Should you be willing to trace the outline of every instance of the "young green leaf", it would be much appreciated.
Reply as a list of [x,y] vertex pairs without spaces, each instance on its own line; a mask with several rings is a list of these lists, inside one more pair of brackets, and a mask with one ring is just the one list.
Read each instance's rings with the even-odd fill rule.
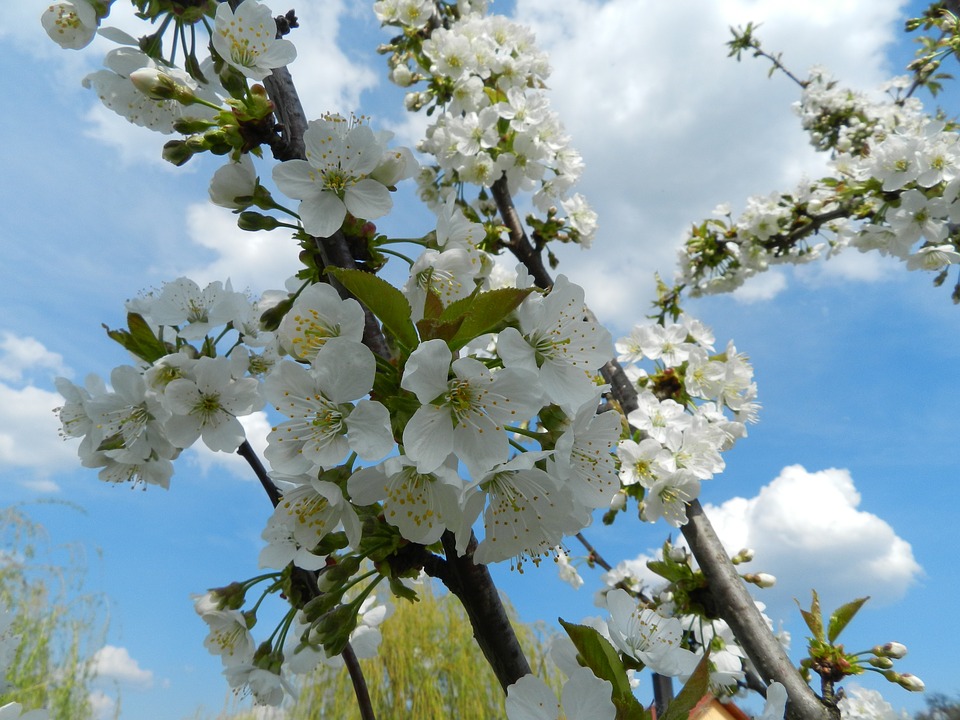
[[670,703],[660,720],[687,720],[692,710],[709,691],[709,648],[698,664],[696,668],[679,693]]
[[867,596],[850,602],[843,605],[837,609],[831,614],[828,625],[828,640],[832,644],[842,631],[852,619],[863,605],[870,598]]
[[[507,318],[534,289],[503,288],[477,294],[473,299],[455,336],[449,344],[452,350],[457,350],[475,338],[495,329],[504,322]],[[446,311],[441,319],[448,320]]]
[[128,313],[127,320],[129,330],[112,330],[104,324],[103,326],[109,337],[118,343],[131,353],[147,362],[152,363],[170,353],[171,351],[155,334],[143,317],[136,313]]
[[[800,608],[800,612],[805,622],[813,635],[813,639],[823,642],[825,638],[822,618],[822,614],[817,593],[813,589],[812,594],[811,611],[806,611]],[[799,601],[797,601],[799,608]]]
[[411,308],[406,298],[399,289],[382,279],[369,273],[357,270],[328,267],[326,271],[339,281],[382,322],[385,329],[395,337],[400,344],[408,348],[416,347],[419,341],[416,330],[411,320]]
[[599,678],[608,681],[613,686],[612,701],[617,709],[616,720],[650,720],[650,715],[641,705],[632,692],[627,674],[619,655],[610,643],[595,628],[569,623],[558,619],[577,649],[579,661]]

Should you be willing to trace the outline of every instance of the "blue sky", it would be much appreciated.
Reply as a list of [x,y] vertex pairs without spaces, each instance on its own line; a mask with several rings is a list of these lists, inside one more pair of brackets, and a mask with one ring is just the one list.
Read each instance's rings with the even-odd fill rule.
[[[108,44],[102,41],[80,53],[61,51],[38,26],[43,0],[22,0],[0,6],[0,67],[6,74],[4,202],[0,214],[0,504],[25,503],[30,516],[47,527],[52,549],[71,542],[87,548],[87,589],[105,597],[109,626],[101,687],[105,705],[120,692],[123,720],[190,719],[201,705],[214,717],[229,694],[217,660],[201,647],[205,629],[192,610],[189,594],[255,574],[268,501],[236,459],[188,451],[179,461],[169,492],[105,486],[76,460],[74,447],[57,438],[53,376],[104,375],[128,359],[99,326],[122,324],[124,299],[186,273],[201,283],[230,276],[236,288],[275,289],[295,269],[296,247],[279,233],[252,236],[234,229],[230,213],[206,203],[206,184],[220,161],[203,157],[178,170],[158,160],[163,138],[113,118],[79,82],[98,67]],[[792,597],[806,601],[815,586],[828,607],[867,593],[873,598],[845,635],[850,649],[898,639],[911,649],[901,668],[921,676],[931,691],[960,693],[951,651],[960,638],[952,621],[960,579],[946,529],[960,501],[951,367],[960,355],[950,290],[875,257],[852,253],[825,264],[772,271],[737,295],[688,302],[687,310],[713,326],[719,343],[732,338],[754,363],[763,408],[760,422],[727,458],[728,471],[704,486],[702,498],[733,551],[746,542],[759,550],[751,569],[777,574],[779,585],[761,594],[770,615],[793,633],[796,656],[804,637]],[[723,201],[741,208],[748,195],[792,188],[800,177],[823,171],[790,109],[798,90],[782,76],[768,80],[763,62],[726,60],[727,26],[762,21],[761,39],[799,73],[820,62],[845,84],[869,90],[900,70],[913,49],[900,32],[906,5],[894,0],[810,1],[720,0],[710,4],[520,0],[493,6],[533,25],[553,64],[552,100],[588,165],[580,188],[599,213],[601,226],[593,251],[560,248],[561,270],[586,287],[588,301],[618,337],[648,312],[654,270],[669,278],[682,229]],[[375,46],[383,38],[366,4],[323,0],[301,7],[300,56],[292,68],[312,118],[325,111],[361,111],[411,145],[423,121],[403,114],[400,92],[388,85]],[[547,563],[520,576],[498,567],[494,572],[525,620],[577,619],[600,612],[591,603],[598,575],[584,569],[585,586],[574,592]],[[586,535],[612,563],[639,558],[661,545],[671,527],[620,521],[613,528],[591,527]],[[426,232],[431,218],[402,190],[393,213],[377,225],[398,237]],[[896,707],[919,709],[923,699],[867,677]],[[117,7],[115,24],[131,27]]]

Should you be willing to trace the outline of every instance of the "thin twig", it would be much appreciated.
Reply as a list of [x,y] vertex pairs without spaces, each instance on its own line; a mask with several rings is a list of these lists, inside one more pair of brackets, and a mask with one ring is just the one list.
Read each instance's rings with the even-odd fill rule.
[[254,450],[248,441],[244,440],[238,448],[236,452],[247,461],[266,492],[273,506],[276,507],[279,503],[282,497],[280,491],[269,476],[267,471]]
[[348,643],[341,655],[352,680],[358,703],[358,706],[362,720],[376,720],[375,715],[364,676],[358,660],[350,644]]

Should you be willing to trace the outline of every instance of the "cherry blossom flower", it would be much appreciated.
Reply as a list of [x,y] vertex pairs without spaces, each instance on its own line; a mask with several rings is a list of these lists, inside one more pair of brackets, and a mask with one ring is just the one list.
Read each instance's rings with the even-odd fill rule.
[[548,295],[530,295],[517,311],[520,329],[507,328],[498,335],[497,351],[506,366],[538,373],[548,399],[564,408],[575,410],[597,393],[598,388],[593,379],[594,374],[610,359],[612,341],[609,332],[589,316],[584,304],[584,290],[570,281],[560,274]]
[[589,512],[577,512],[568,490],[560,484],[559,479],[536,467],[535,463],[550,453],[539,451],[523,453],[494,468],[473,485],[472,492],[464,502],[463,525],[458,536],[458,549],[465,548],[469,537],[469,528],[485,504],[483,512],[485,536],[474,553],[474,561],[485,564],[516,557],[519,568],[527,558],[538,564],[540,557],[553,553],[565,535],[575,533],[589,522]]
[[353,504],[368,505],[382,501],[384,519],[399,530],[400,534],[409,541],[427,545],[437,542],[444,530],[456,530],[461,522],[460,500],[464,485],[454,467],[442,465],[429,473],[422,473],[417,470],[415,462],[406,456],[388,458],[381,465],[362,469],[354,473],[348,481],[348,490]]
[[382,162],[385,151],[385,136],[376,134],[367,126],[354,119],[349,120],[338,115],[329,115],[310,123],[304,134],[306,160],[288,160],[274,167],[273,177],[279,189],[289,197],[300,200],[299,213],[304,229],[313,236],[330,237],[340,228],[348,211],[357,218],[376,219],[388,213],[392,207],[392,200],[387,186],[372,176]]
[[559,703],[553,691],[544,682],[534,675],[525,675],[507,689],[506,710],[508,720],[613,720],[618,712],[612,701],[612,685],[607,681],[596,677],[589,668],[579,668],[572,673],[562,689]]
[[304,475],[293,479],[293,487],[285,491],[270,520],[290,529],[296,542],[302,547],[311,550],[328,534],[342,527],[351,545],[356,546],[360,538],[360,526],[358,516],[337,485],[314,476]]
[[608,625],[610,640],[621,652],[643,663],[654,672],[670,676],[689,676],[699,661],[696,655],[680,646],[683,632],[681,622],[676,618],[666,618],[649,609],[640,609],[634,599],[624,590],[617,588],[606,593],[606,605],[610,615]]
[[221,3],[217,9],[214,28],[211,39],[214,48],[224,61],[249,78],[259,81],[270,75],[272,69],[286,66],[296,58],[296,49],[292,42],[277,38],[277,26],[270,8],[254,0],[243,0],[234,12],[228,3]]
[[351,402],[368,394],[372,390],[376,369],[375,359],[371,351],[361,343],[342,337],[330,338],[319,350],[309,369],[290,361],[281,361],[264,383],[265,398],[290,419],[275,426],[269,434],[266,456],[275,470],[294,475],[334,466],[352,449],[363,460],[376,460],[387,454],[394,446],[388,411],[381,403],[362,399],[355,407]]
[[62,0],[50,4],[41,16],[41,23],[44,29],[52,40],[65,49],[81,49],[90,44],[96,34],[99,22],[95,8],[88,0]]
[[[400,386],[414,393],[421,404],[403,431],[404,452],[417,462],[418,471],[429,473],[441,466],[453,451],[463,461],[474,478],[480,477],[496,464],[506,460],[509,448],[508,439],[503,430],[503,423],[525,423],[540,407],[541,390],[536,375],[527,371],[507,368],[492,372],[476,359],[468,357],[457,359],[451,365],[452,353],[443,340],[435,339],[421,344],[408,358]],[[447,380],[452,366],[455,379]]]
[[36,709],[24,712],[21,704],[16,702],[11,702],[0,707],[0,720],[49,720],[49,714],[47,709]]
[[284,317],[277,331],[278,340],[283,349],[295,358],[302,361],[311,361],[323,345],[332,337],[343,337],[358,342],[362,341],[364,324],[364,311],[358,302],[352,298],[343,300],[331,285],[324,283],[315,283],[303,290]]
[[249,414],[260,408],[264,404],[259,392],[259,382],[253,378],[233,378],[230,371],[230,360],[225,357],[200,357],[193,369],[193,377],[173,380],[166,387],[162,396],[163,405],[173,414],[164,425],[168,437],[178,447],[187,448],[200,437],[211,450],[233,452],[245,440],[245,433],[237,417]]

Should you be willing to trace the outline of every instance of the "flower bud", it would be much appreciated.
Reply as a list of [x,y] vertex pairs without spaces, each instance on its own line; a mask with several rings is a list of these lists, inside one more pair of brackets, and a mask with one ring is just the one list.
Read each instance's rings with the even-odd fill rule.
[[892,670],[886,670],[883,674],[886,679],[897,684],[911,692],[920,692],[925,689],[925,685],[921,679],[909,673],[900,674]]
[[888,658],[899,659],[903,657],[907,654],[907,650],[906,646],[898,642],[889,642],[881,646],[874,647],[871,652],[875,655]]
[[769,588],[774,586],[776,582],[775,576],[767,573],[748,573],[742,577],[747,582],[749,582],[761,588]]
[[610,509],[614,511],[622,511],[626,507],[627,499],[626,494],[619,490],[613,497],[610,502]]
[[731,559],[732,563],[736,565],[739,564],[752,561],[756,552],[750,548],[743,548]]
[[173,140],[168,142],[163,146],[162,155],[164,159],[178,167],[183,165],[192,158],[194,151],[188,147],[185,141],[179,140]]
[[893,667],[893,660],[887,657],[880,656],[872,658],[868,661],[871,666],[876,668],[885,670]]
[[249,231],[270,230],[274,229],[279,225],[279,221],[275,218],[271,216],[252,211],[247,211],[239,213],[238,226],[241,230]]
[[197,99],[191,89],[176,82],[173,77],[154,68],[146,67],[134,71],[129,75],[129,79],[139,91],[148,97],[159,100],[175,100],[185,105],[193,104]]
[[685,548],[681,547],[674,547],[669,548],[668,557],[671,561],[678,563],[686,562],[687,558],[687,554]]

